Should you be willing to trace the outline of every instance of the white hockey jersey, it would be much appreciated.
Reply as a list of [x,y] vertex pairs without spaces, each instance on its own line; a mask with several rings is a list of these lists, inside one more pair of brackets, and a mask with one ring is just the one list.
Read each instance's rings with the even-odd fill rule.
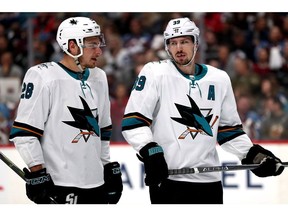
[[[178,169],[186,167],[217,166],[220,164],[215,144],[219,143],[225,150],[234,154],[241,160],[252,146],[252,142],[242,129],[241,121],[238,115],[234,96],[229,76],[223,71],[208,65],[201,64],[196,64],[196,71],[194,76],[187,75],[180,71],[171,60],[163,60],[165,61],[147,63],[139,74],[132,91],[127,105],[122,123],[122,132],[125,139],[138,151],[146,144],[153,141],[158,143],[163,148],[166,161],[169,169]],[[175,175],[169,176],[169,179],[192,182],[210,182],[219,181],[221,176],[219,172],[210,173]]]
[[109,146],[112,127],[110,115],[110,105],[107,79],[104,71],[98,68],[86,69],[83,74],[73,72],[61,64],[53,62],[49,62],[34,66],[28,70],[24,78],[22,88],[22,93],[15,121],[10,134],[10,140],[14,142],[17,149],[28,167],[44,163],[48,173],[50,173],[55,185],[87,188],[98,187],[104,183],[103,176],[103,165],[109,162],[110,158]]

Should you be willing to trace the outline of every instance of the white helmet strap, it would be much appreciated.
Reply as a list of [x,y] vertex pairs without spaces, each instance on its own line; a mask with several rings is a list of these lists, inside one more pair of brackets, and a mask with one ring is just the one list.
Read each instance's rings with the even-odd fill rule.
[[77,55],[72,55],[68,50],[64,50],[65,53],[75,59],[78,58],[83,55],[83,49],[84,48],[80,47],[80,53]]
[[79,59],[80,58],[74,58],[74,60],[76,64],[82,73],[84,70],[81,65]]
[[84,71],[80,63],[79,58],[79,57],[83,55],[83,50],[82,46],[78,43],[78,41],[76,42],[78,47],[79,47],[80,51],[81,52],[77,55],[73,55],[67,50],[69,49],[65,50],[64,50],[67,55],[68,55],[74,59],[76,65],[77,65],[81,72]]
[[182,66],[187,66],[191,64],[193,62],[196,55],[197,49],[197,45],[194,45],[194,48],[193,55],[191,59],[187,64],[186,64]]

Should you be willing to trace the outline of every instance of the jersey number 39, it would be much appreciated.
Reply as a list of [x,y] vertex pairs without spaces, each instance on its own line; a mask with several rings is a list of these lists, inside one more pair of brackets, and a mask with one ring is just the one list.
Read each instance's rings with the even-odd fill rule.
[[140,91],[143,90],[146,80],[146,77],[145,76],[141,76],[137,78],[133,86],[133,89],[132,90]]

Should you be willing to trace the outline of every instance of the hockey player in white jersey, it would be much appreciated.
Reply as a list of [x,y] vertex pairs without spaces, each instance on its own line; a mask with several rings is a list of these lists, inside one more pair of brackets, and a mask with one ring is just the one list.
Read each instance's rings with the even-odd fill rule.
[[178,169],[186,167],[200,167],[219,166],[220,163],[216,149],[217,142],[225,150],[237,156],[243,164],[252,163],[261,163],[260,167],[252,171],[259,177],[274,176],[281,174],[284,168],[278,165],[281,161],[272,153],[259,145],[253,144],[243,130],[237,110],[230,79],[226,72],[208,65],[195,63],[195,57],[199,43],[199,30],[195,23],[187,18],[179,18],[170,20],[164,32],[164,39],[165,47],[170,59],[157,62],[147,63],[139,74],[132,91],[127,105],[122,123],[122,132],[125,139],[137,151],[139,159],[144,162],[145,176],[145,183],[149,188],[151,203],[206,204],[223,204],[223,189],[219,172],[213,172],[194,174],[172,175],[168,176],[168,169]]
[[84,17],[72,17],[63,21],[59,26],[56,39],[64,53],[61,62],[48,62],[31,67],[27,72],[23,81],[21,98],[16,119],[10,134],[10,138],[14,143],[17,149],[30,170],[24,168],[25,176],[27,180],[26,193],[29,199],[36,203],[41,204],[51,203],[51,199],[61,204],[117,204],[120,198],[123,188],[119,162],[110,162],[110,139],[112,126],[110,115],[110,105],[107,78],[105,72],[96,66],[98,57],[103,53],[101,49],[105,44],[104,37],[100,30],[100,26],[92,19]]

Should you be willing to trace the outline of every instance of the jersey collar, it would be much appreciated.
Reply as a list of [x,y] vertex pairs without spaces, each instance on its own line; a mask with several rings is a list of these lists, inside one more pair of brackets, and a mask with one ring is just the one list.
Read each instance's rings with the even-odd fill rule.
[[[201,64],[195,63],[195,74],[193,75],[195,78],[195,80],[199,80],[203,78],[207,73],[207,69],[208,70],[206,65],[205,64]],[[190,75],[186,74],[181,70],[178,68],[176,64],[172,61],[172,62],[180,74],[184,76],[185,78],[190,79]]]
[[72,77],[77,80],[84,81],[86,81],[88,79],[90,72],[88,68],[85,69],[82,73],[73,71],[68,68],[61,63],[59,62],[56,63],[62,68]]

